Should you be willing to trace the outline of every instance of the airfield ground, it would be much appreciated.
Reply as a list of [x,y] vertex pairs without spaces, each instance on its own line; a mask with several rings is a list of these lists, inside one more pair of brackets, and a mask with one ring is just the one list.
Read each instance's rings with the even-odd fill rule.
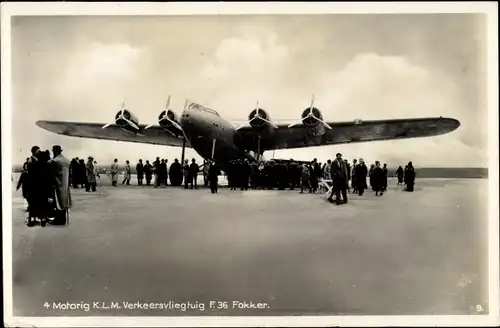
[[[475,314],[480,306],[484,313],[488,308],[487,179],[420,179],[415,193],[405,193],[391,180],[388,193],[378,199],[369,191],[364,197],[352,196],[349,204],[337,207],[316,194],[299,194],[295,191],[232,191],[224,189],[214,196],[204,189],[186,191],[178,188],[155,189],[135,186],[114,188],[106,186],[86,195],[82,190],[73,191],[74,206],[68,227],[26,227],[20,192],[13,192],[13,303],[15,316],[25,316],[154,315],[158,316],[199,315],[298,315],[302,314],[363,315]],[[125,309],[57,310],[52,308],[53,302],[95,302],[178,302],[205,303],[205,310],[135,310]],[[233,301],[268,303],[265,309],[232,309]],[[228,309],[209,308],[209,301],[228,301]],[[52,305],[45,309],[45,301]]]

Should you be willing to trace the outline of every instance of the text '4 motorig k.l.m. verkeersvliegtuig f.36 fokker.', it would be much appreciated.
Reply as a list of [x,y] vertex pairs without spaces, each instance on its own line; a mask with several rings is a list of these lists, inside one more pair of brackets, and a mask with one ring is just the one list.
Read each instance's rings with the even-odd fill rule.
[[259,160],[264,152],[271,150],[300,148],[341,144],[437,136],[454,131],[461,125],[457,119],[440,117],[416,118],[363,121],[359,119],[345,122],[325,122],[322,113],[314,104],[314,96],[309,107],[303,110],[300,120],[292,124],[279,124],[273,121],[267,111],[257,105],[249,114],[248,125],[238,126],[221,117],[218,112],[200,104],[186,100],[183,112],[179,116],[170,107],[170,95],[165,108],[160,114],[157,125],[140,125],[137,117],[123,104],[121,109],[116,113],[114,122],[109,124],[97,123],[41,120],[36,122],[38,126],[51,132],[68,136],[151,144],[178,147],[191,147],[203,158],[212,160],[224,169],[231,160],[247,158],[251,161]]

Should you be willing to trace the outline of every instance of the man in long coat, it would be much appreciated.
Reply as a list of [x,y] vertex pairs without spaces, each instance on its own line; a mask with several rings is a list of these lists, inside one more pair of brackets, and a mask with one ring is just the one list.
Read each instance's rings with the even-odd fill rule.
[[69,180],[70,161],[62,155],[62,148],[58,145],[52,146],[53,158],[50,162],[54,178],[54,219],[53,224],[66,225],[69,223],[69,210],[72,204]]
[[356,190],[359,196],[362,196],[367,186],[366,178],[368,173],[368,169],[363,159],[361,158],[360,157],[359,164],[355,165],[354,171],[355,171],[356,184],[354,188],[356,188]]
[[371,178],[372,178],[372,187],[375,192],[376,197],[377,196],[382,196],[384,192],[384,180],[385,180],[384,176],[384,172],[382,168],[380,166],[380,162],[376,160],[375,164],[375,168],[373,170]]
[[142,158],[141,160],[140,158],[136,166],[136,171],[137,175],[138,185],[143,185],[144,171],[144,166],[142,162]]
[[[357,160],[355,159],[354,158],[352,162],[351,177],[351,185],[353,189],[353,193],[358,193],[358,188],[357,190],[358,184],[356,180],[356,172]],[[365,177],[366,179],[366,176]],[[365,182],[366,184],[366,181]]]
[[112,186],[117,186],[119,169],[118,163],[118,159],[115,158],[113,163],[111,166],[111,174]]
[[333,184],[332,192],[328,199],[331,203],[333,200],[333,196],[335,193],[336,200],[336,204],[339,205],[341,204],[340,195],[341,193],[343,199],[342,203],[347,203],[348,201],[347,195],[348,177],[348,169],[345,163],[342,159],[342,155],[339,153],[336,154],[336,159],[332,162],[331,169],[332,182]]
[[406,191],[411,192],[415,191],[414,190],[414,188],[416,173],[411,161],[408,164],[406,170],[405,168],[404,176],[406,187]]
[[208,173],[208,180],[211,192],[213,194],[218,192],[218,177],[221,173],[221,171],[219,167],[213,162],[209,162],[207,161],[205,165],[209,166]]
[[95,192],[96,190],[96,186],[97,182],[94,167],[94,163],[93,158],[91,155],[88,159],[86,166],[86,175],[87,181],[86,188],[86,192],[91,192],[89,191]]

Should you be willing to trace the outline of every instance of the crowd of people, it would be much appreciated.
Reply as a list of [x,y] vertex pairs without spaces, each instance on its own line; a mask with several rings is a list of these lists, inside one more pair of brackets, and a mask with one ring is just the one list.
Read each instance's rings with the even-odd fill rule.
[[17,185],[17,190],[22,189],[22,193],[28,205],[27,209],[28,215],[27,226],[33,226],[39,221],[43,227],[48,223],[56,225],[67,225],[69,218],[69,210],[71,207],[71,196],[69,184],[69,175],[70,161],[62,155],[62,148],[58,145],[53,145],[52,150],[53,155],[52,158],[49,150],[41,151],[39,146],[33,146],[31,150],[31,155],[24,164],[19,181]]
[[[387,163],[382,165],[377,161],[368,168],[362,159],[354,159],[351,164],[338,153],[335,161],[329,160],[323,164],[314,159],[310,162],[297,162],[292,159],[288,161],[278,161],[274,160],[254,162],[250,163],[247,159],[231,161],[226,173],[222,172],[220,168],[216,167],[210,173],[210,169],[215,163],[205,160],[201,168],[193,157],[192,161],[185,160],[183,165],[176,159],[168,166],[169,160],[157,158],[152,163],[148,160],[139,159],[135,167],[138,185],[152,186],[156,188],[164,188],[168,185],[175,186],[182,186],[186,189],[198,189],[198,176],[201,172],[203,176],[204,186],[208,187],[214,179],[213,175],[218,172],[217,177],[223,173],[227,176],[229,190],[268,189],[275,189],[282,190],[299,188],[301,193],[305,192],[314,193],[325,185],[319,181],[327,181],[333,185],[333,189],[342,184],[346,184],[346,192],[352,188],[354,193],[362,195],[368,187],[366,181],[367,176],[371,188],[377,196],[382,196],[387,187]],[[84,187],[87,192],[96,192],[97,180],[100,176],[96,161],[89,155],[87,162],[77,157],[71,160],[69,178],[69,184],[74,188]],[[124,165],[120,165],[116,157],[106,172],[110,178],[112,186],[125,185],[130,185],[132,174],[131,164],[127,159]],[[398,185],[405,185],[407,191],[413,191],[415,175],[411,161],[404,169],[400,166],[396,172],[398,180]],[[123,172],[123,181],[117,181]]]
[[[164,188],[168,185],[175,186],[182,186],[186,189],[198,189],[198,175],[202,174],[205,187],[209,187],[212,193],[218,193],[218,178],[223,172],[227,177],[229,190],[267,189],[290,190],[298,188],[301,192],[315,193],[321,189],[331,189],[328,200],[339,205],[348,202],[348,192],[362,196],[369,184],[376,196],[382,196],[387,189],[388,173],[387,164],[376,161],[368,168],[362,158],[353,160],[351,165],[339,152],[334,160],[329,160],[323,164],[314,159],[310,162],[282,161],[275,160],[254,162],[250,163],[247,159],[231,161],[225,173],[214,162],[205,160],[200,168],[195,159],[185,160],[182,166],[177,158],[168,167],[168,159],[157,158],[152,163],[139,159],[135,167],[138,185],[154,186],[156,188]],[[49,218],[54,218],[50,222],[59,224],[67,222],[71,202],[70,187],[75,188],[84,187],[86,192],[96,192],[100,175],[97,163],[92,156],[87,157],[87,162],[77,157],[69,161],[63,156],[61,146],[55,145],[52,150],[53,155],[50,159],[50,151],[41,151],[37,145],[32,148],[32,155],[26,160],[17,187],[23,189],[23,197],[27,200],[29,213],[28,224],[33,225],[38,218],[44,226]],[[112,186],[117,187],[120,173],[123,172],[122,185],[130,185],[132,173],[130,162],[126,159],[124,167],[118,164],[117,158],[105,172],[110,176]],[[399,185],[404,185],[406,191],[413,192],[415,180],[415,171],[411,162],[403,169],[400,165],[396,172]]]
[[[382,196],[387,188],[387,178],[388,173],[387,164],[382,164],[377,161],[368,169],[363,159],[354,159],[351,164],[338,153],[335,160],[329,160],[323,164],[314,159],[310,162],[297,162],[292,159],[288,161],[262,161],[250,163],[247,159],[231,161],[225,173],[230,190],[267,189],[275,189],[282,190],[299,188],[301,194],[305,191],[312,193],[325,186],[325,182],[332,184],[332,190],[338,191],[335,198],[339,199],[339,193],[344,195],[342,203],[347,201],[347,193],[352,188],[353,192],[361,196],[367,188],[367,177],[371,188],[377,196]],[[214,185],[223,171],[212,162],[205,160],[200,168],[195,159],[184,161],[182,166],[178,159],[168,166],[168,159],[161,159],[157,157],[152,163],[148,160],[139,159],[135,167],[138,185],[153,186],[157,188],[163,188],[168,185],[175,186],[182,186],[186,189],[197,189],[198,174],[202,173],[205,187],[212,186],[211,190],[213,193],[217,192],[218,187]],[[132,170],[129,160],[125,161],[125,166],[120,166],[115,158],[113,163],[108,171],[113,186],[119,185],[118,177],[123,171],[122,185],[129,185],[131,181]],[[403,184],[403,179],[407,191],[413,191],[415,173],[411,161],[403,171],[401,166],[397,169],[398,184]],[[87,169],[88,181],[94,181],[95,169]],[[93,166],[90,158],[87,166]],[[342,185],[346,186],[345,194]],[[82,172],[84,167],[80,166]]]
[[[347,193],[352,188],[353,192],[361,196],[367,188],[367,176],[371,188],[377,196],[382,196],[387,189],[388,173],[387,164],[380,165],[378,160],[368,169],[362,158],[358,162],[355,158],[351,164],[338,153],[335,160],[329,160],[323,164],[314,159],[309,163],[298,163],[292,159],[288,161],[277,161],[271,160],[266,162],[250,163],[246,160],[237,160],[230,163],[230,167],[227,173],[229,190],[248,190],[249,187],[253,189],[272,189],[276,188],[279,190],[300,188],[300,193],[304,192],[315,193],[327,183],[331,186],[332,192],[328,199],[332,202],[335,195],[337,204],[348,203]],[[406,191],[412,192],[415,179],[415,172],[411,161],[409,162],[404,171],[400,166],[397,171],[398,184],[406,184]]]

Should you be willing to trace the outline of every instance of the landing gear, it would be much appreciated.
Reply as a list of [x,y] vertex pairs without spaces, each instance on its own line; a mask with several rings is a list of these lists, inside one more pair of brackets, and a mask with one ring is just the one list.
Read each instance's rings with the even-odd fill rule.
[[261,138],[259,134],[257,137],[257,161],[260,161],[261,155]]
[[181,158],[181,165],[184,165],[185,153],[186,142],[186,138],[184,136],[183,141],[182,149]]
[[216,159],[214,157],[215,153],[216,139],[216,138],[213,139],[212,148],[211,156],[212,160]]

